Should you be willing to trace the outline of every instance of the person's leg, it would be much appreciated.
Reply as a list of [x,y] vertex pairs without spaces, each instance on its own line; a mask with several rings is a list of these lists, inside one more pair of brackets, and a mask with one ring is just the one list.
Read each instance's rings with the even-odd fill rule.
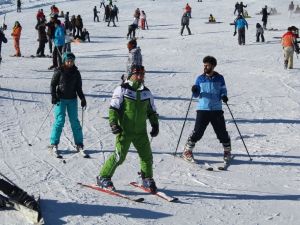
[[70,123],[73,134],[74,140],[75,145],[83,145],[83,135],[82,128],[79,121],[78,116],[78,103],[77,99],[70,99],[72,100],[68,100],[67,106],[67,110]]
[[115,151],[105,162],[100,171],[100,177],[105,178],[111,178],[113,175],[117,167],[123,163],[126,158],[126,156],[132,140],[132,137],[129,137],[121,133],[122,134],[117,135],[116,140],[116,144]]
[[50,144],[53,145],[58,145],[60,141],[60,138],[65,121],[66,109],[66,104],[65,100],[61,99],[60,102],[55,105],[54,110],[54,116],[55,120],[53,125],[52,128],[50,139]]
[[189,35],[191,35],[191,31],[190,30],[189,25],[186,25],[188,32]]
[[59,67],[60,66],[62,65],[62,52],[63,46],[56,46],[56,47],[58,51],[58,56],[57,54],[58,57],[57,58]]
[[263,33],[261,33],[261,36],[262,42],[265,42],[265,39]]
[[257,33],[256,36],[256,42],[259,42],[260,40],[259,36],[260,38],[260,33]]

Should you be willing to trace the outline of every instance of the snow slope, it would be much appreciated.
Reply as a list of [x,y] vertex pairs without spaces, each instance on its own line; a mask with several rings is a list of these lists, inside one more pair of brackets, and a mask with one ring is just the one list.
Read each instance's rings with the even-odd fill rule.
[[[180,20],[186,1],[178,0],[141,0],[137,1],[121,0],[117,2],[120,11],[118,28],[107,27],[105,22],[93,23],[92,9],[99,1],[86,0],[68,1],[25,1],[22,13],[16,14],[14,4],[1,4],[0,9],[7,12],[6,16],[8,43],[2,46],[3,62],[0,67],[0,171],[30,193],[42,196],[41,204],[46,224],[54,225],[65,224],[200,224],[299,225],[300,171],[299,151],[300,131],[300,94],[299,61],[295,58],[295,70],[283,70],[283,56],[278,37],[291,25],[299,26],[299,16],[288,17],[288,1],[272,0],[249,0],[247,9],[252,18],[248,19],[249,29],[246,33],[246,46],[238,46],[237,37],[233,37],[233,27],[228,24],[234,20],[233,11],[236,0],[217,0],[189,1],[192,8],[191,36],[179,36]],[[180,203],[168,203],[131,188],[128,183],[137,179],[139,164],[136,152],[132,146],[124,164],[118,168],[113,179],[115,186],[125,194],[143,196],[147,199],[145,203],[133,203],[77,186],[77,182],[94,183],[100,167],[114,149],[114,135],[111,134],[107,119],[110,99],[113,89],[120,84],[120,77],[124,71],[127,54],[126,43],[127,26],[132,22],[133,10],[138,7],[146,11],[150,30],[137,32],[146,70],[146,84],[154,93],[160,118],[160,135],[152,141],[154,160],[154,172],[157,185],[167,193],[180,199]],[[28,56],[34,54],[37,48],[37,34],[34,29],[36,12],[42,6],[47,15],[53,2],[64,12],[82,15],[84,23],[91,35],[91,43],[73,44],[72,48],[77,57],[76,62],[82,74],[84,91],[87,98],[88,107],[84,114],[84,127],[85,145],[92,158],[83,160],[71,147],[72,133],[67,121],[59,146],[67,162],[63,164],[49,155],[47,148],[53,118],[52,114],[46,121],[36,139],[32,139],[51,107],[49,87],[53,72],[46,69],[51,65],[50,59],[10,58],[14,52],[10,32],[15,20],[19,20],[23,28],[21,43],[21,54]],[[217,71],[224,75],[228,90],[229,104],[253,158],[250,162],[227,108],[224,105],[224,113],[231,138],[235,161],[227,172],[209,172],[172,157],[184,120],[191,94],[190,89],[197,75],[202,73],[202,58],[206,55],[214,55],[218,61]],[[196,158],[204,162],[219,162],[222,158],[222,148],[209,125],[202,140],[198,142],[194,153]],[[281,14],[269,17],[269,26],[280,31],[265,31],[266,44],[255,43],[255,24],[261,21],[261,16],[255,14],[265,5],[276,7]],[[22,216],[14,211],[0,211],[1,225],[26,224]],[[191,107],[178,152],[182,151],[183,146],[194,125],[196,100]],[[205,23],[210,13],[223,23],[210,25]],[[100,18],[104,15],[102,7]],[[1,24],[4,16],[0,16]],[[33,147],[27,146],[33,142]]]

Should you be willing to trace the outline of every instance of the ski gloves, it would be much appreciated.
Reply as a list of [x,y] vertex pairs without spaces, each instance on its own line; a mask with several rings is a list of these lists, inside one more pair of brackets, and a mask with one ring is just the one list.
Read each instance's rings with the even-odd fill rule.
[[233,35],[234,37],[237,33],[238,32],[234,31]]
[[159,131],[159,125],[158,124],[154,124],[150,126],[152,126],[152,129],[150,133],[151,137],[156,137],[158,135]]
[[81,101],[81,106],[82,108],[86,108],[87,104],[86,100],[85,99],[84,97]]
[[225,95],[221,97],[222,101],[226,104],[228,101],[228,97]]
[[118,134],[122,132],[123,131],[121,127],[119,125],[115,124],[110,124],[111,128],[113,134]]
[[[193,94],[193,95],[198,96],[200,91],[199,88],[199,86],[197,85],[193,85],[191,89],[191,90]],[[224,103],[227,103],[228,101],[228,97],[224,95],[221,97],[221,98]]]

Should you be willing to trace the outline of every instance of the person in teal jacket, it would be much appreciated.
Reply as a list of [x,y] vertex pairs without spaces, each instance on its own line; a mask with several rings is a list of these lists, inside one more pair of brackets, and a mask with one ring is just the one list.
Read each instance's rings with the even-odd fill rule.
[[54,41],[54,45],[53,58],[53,65],[49,67],[49,69],[53,69],[57,68],[62,65],[62,53],[63,47],[65,43],[65,32],[64,28],[61,24],[61,22],[60,20],[56,20],[55,23]]
[[238,44],[241,45],[245,45],[245,31],[246,27],[248,30],[248,24],[247,22],[242,15],[239,15],[235,21],[235,27],[234,36],[235,36],[237,32],[238,34]]
[[157,137],[159,130],[158,113],[157,115],[153,96],[150,90],[144,86],[144,67],[140,65],[133,65],[131,69],[131,73],[126,81],[114,90],[110,105],[109,114],[109,121],[113,134],[116,134],[116,147],[115,151],[104,164],[101,169],[100,174],[97,178],[97,184],[101,187],[107,188],[111,190],[115,190],[113,183],[111,179],[117,167],[123,163],[126,157],[129,148],[132,143],[136,149],[140,158],[141,174],[144,187],[149,189],[152,193],[156,193],[157,189],[153,176],[153,171],[152,167],[153,161],[152,152],[147,132],[146,120],[149,119],[152,129],[150,133],[151,137]]

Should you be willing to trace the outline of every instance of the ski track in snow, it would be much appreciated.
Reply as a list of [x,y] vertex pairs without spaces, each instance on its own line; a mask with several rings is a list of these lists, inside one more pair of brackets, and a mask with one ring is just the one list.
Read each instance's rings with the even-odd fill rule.
[[[0,171],[31,194],[42,196],[41,205],[46,224],[131,224],[197,224],[297,225],[299,220],[300,176],[299,149],[300,83],[299,72],[300,64],[298,58],[294,58],[294,70],[284,70],[282,49],[278,40],[271,37],[282,35],[288,26],[298,24],[299,16],[294,14],[290,19],[287,12],[288,2],[283,3],[279,0],[268,0],[263,3],[256,0],[249,0],[247,10],[253,17],[248,19],[249,28],[246,32],[246,46],[237,46],[237,37],[232,37],[233,27],[228,25],[233,19],[234,0],[217,0],[198,2],[189,2],[193,9],[190,27],[193,35],[179,36],[180,20],[186,1],[178,0],[141,0],[137,2],[126,0],[116,2],[120,11],[118,28],[107,27],[105,22],[93,23],[92,18],[92,9],[96,4],[99,9],[99,1],[91,0],[77,1],[24,0],[22,13],[17,14],[13,3],[6,4],[0,0],[0,24],[6,11],[6,18],[8,43],[2,45],[3,62],[0,67]],[[141,48],[146,72],[146,84],[154,94],[160,118],[160,135],[152,140],[154,177],[158,186],[168,194],[179,198],[179,203],[169,203],[131,188],[129,182],[138,180],[139,160],[134,148],[130,147],[126,162],[116,170],[113,180],[118,190],[128,195],[144,197],[146,203],[134,203],[80,187],[76,182],[95,183],[100,167],[114,150],[114,139],[108,123],[108,110],[112,91],[121,82],[120,77],[124,73],[127,54],[126,43],[127,28],[136,7],[146,11],[150,30],[137,30],[138,44]],[[51,112],[36,139],[32,139],[51,107],[49,88],[53,71],[47,71],[52,59],[9,58],[14,51],[10,32],[15,20],[19,20],[23,28],[21,40],[21,53],[27,56],[33,54],[37,47],[35,24],[35,14],[40,7],[49,15],[49,8],[54,3],[65,12],[82,15],[84,24],[91,34],[91,43],[71,44],[83,81],[83,87],[88,106],[84,113],[84,140],[86,149],[92,158],[87,160],[75,153],[71,129],[67,117],[59,148],[67,163],[66,164],[50,155],[48,150],[49,136],[54,119]],[[250,162],[227,108],[223,108],[228,131],[231,137],[235,159],[227,171],[208,172],[200,165],[193,165],[173,157],[191,95],[190,89],[197,76],[202,73],[202,58],[206,55],[215,55],[218,61],[217,71],[224,75],[228,90],[229,104],[254,161]],[[197,144],[193,155],[201,162],[215,163],[222,161],[222,149],[210,125],[201,140]],[[255,15],[265,4],[276,8],[282,14],[269,17],[268,25],[281,31],[265,31],[266,43],[255,43],[255,24],[261,21],[261,15]],[[178,150],[181,154],[185,142],[194,127],[196,103],[193,99]],[[28,224],[18,212],[5,210],[0,212],[1,225]],[[213,25],[204,23],[211,12],[222,23]],[[103,7],[99,18],[103,19]],[[78,112],[81,121],[81,108]]]

